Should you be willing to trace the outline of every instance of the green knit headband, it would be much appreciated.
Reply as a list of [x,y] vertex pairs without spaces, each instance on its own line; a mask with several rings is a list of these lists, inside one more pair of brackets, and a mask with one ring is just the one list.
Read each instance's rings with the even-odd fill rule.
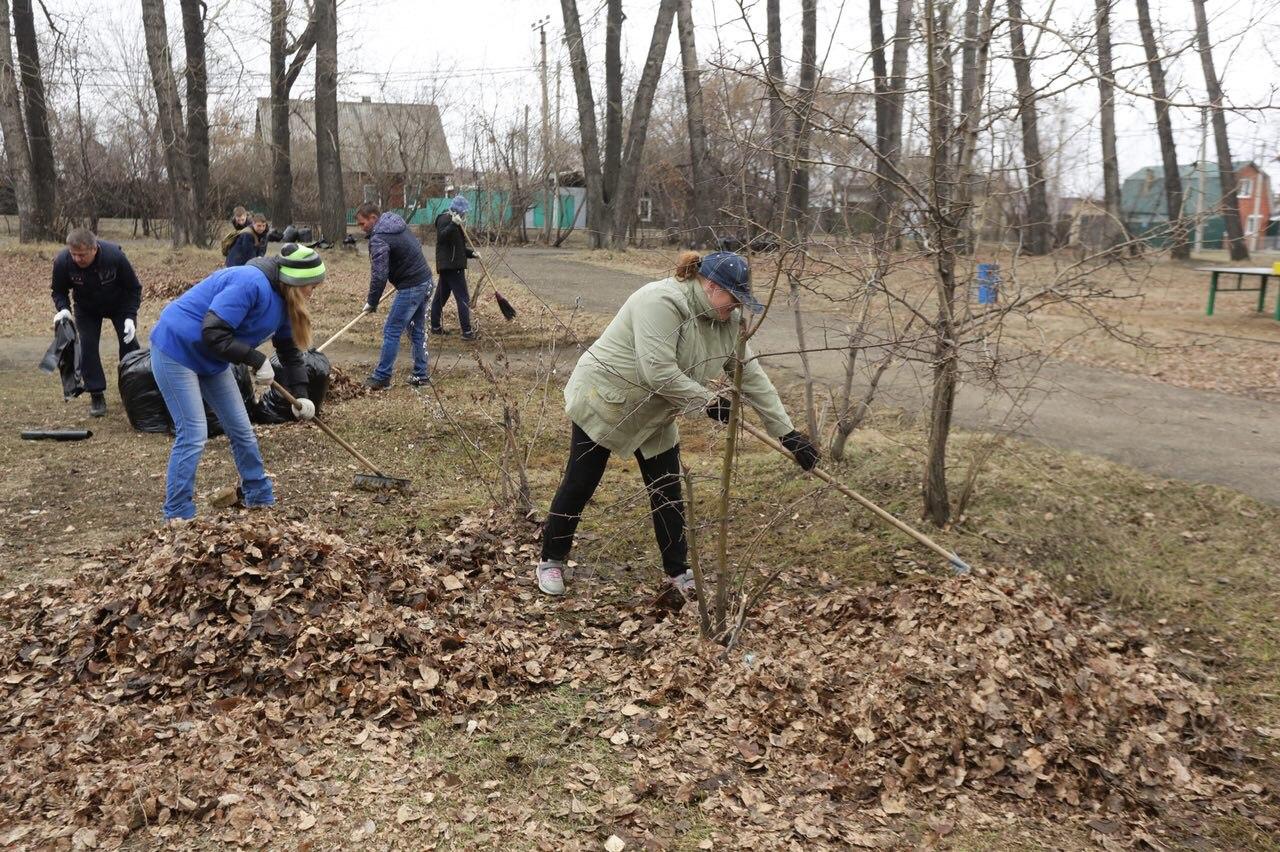
[[282,247],[279,256],[279,274],[282,282],[290,286],[305,286],[319,284],[325,279],[326,269],[322,258],[314,249],[290,243]]

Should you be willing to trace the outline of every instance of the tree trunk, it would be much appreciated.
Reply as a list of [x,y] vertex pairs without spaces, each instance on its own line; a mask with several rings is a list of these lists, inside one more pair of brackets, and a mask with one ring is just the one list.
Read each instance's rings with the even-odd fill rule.
[[32,212],[33,225],[42,239],[60,240],[62,235],[55,233],[57,214],[56,184],[57,176],[48,117],[48,111],[40,61],[31,0],[14,0],[12,10],[13,26],[16,43],[25,112],[25,123],[31,163],[31,185],[35,206]]
[[1243,235],[1239,207],[1238,191],[1234,165],[1232,160],[1223,107],[1223,95],[1214,65],[1204,0],[1192,0],[1195,14],[1198,47],[1209,101],[1223,195],[1222,207],[1229,244],[1230,259],[1237,261],[1248,260],[1249,254]]
[[605,58],[606,101],[603,194],[606,203],[613,205],[622,168],[623,120],[622,64],[620,43],[622,25],[624,17],[621,0],[607,0]]
[[967,0],[964,21],[964,45],[962,53],[960,144],[956,159],[957,176],[959,181],[957,188],[957,251],[969,256],[975,251],[978,238],[973,216],[973,203],[981,178],[973,164],[978,145],[989,58],[994,0],[986,0],[979,8],[980,0]]
[[614,223],[611,243],[615,249],[625,249],[628,227],[635,218],[638,178],[652,105],[675,15],[677,0],[661,0],[647,58],[638,83],[631,115],[616,196],[613,205]]
[[1104,206],[1113,223],[1107,233],[1121,239],[1126,232],[1121,204],[1121,186],[1118,160],[1115,123],[1114,80],[1110,26],[1111,0],[1095,0],[1098,65],[1098,83],[1100,102],[1100,125],[1104,190]]
[[[272,218],[280,225],[292,223],[292,166],[291,161],[290,92],[315,43],[315,14],[308,19],[305,29],[293,45],[288,43],[288,0],[271,0],[270,71],[271,144],[272,152]],[[291,52],[295,58],[288,62]]]
[[679,0],[677,7],[677,26],[682,58],[684,90],[690,150],[690,174],[691,180],[689,206],[693,217],[693,226],[686,234],[688,241],[695,247],[710,246],[714,238],[712,227],[715,208],[713,189],[709,179],[707,156],[707,133],[703,103],[703,96],[696,49],[695,32],[690,0]]
[[794,145],[791,156],[790,169],[792,173],[788,200],[789,216],[794,237],[803,242],[808,233],[808,222],[810,179],[808,164],[812,131],[811,110],[814,102],[817,83],[816,34],[817,0],[802,0],[802,40],[800,74],[792,136]]
[[769,104],[770,129],[768,147],[772,154],[775,188],[775,213],[771,226],[774,231],[781,234],[787,217],[787,204],[791,179],[789,168],[786,113],[782,92],[785,82],[782,58],[782,40],[780,14],[780,0],[767,0],[767,57],[766,70]]
[[209,131],[207,106],[208,94],[208,83],[205,53],[205,14],[208,8],[203,0],[181,0],[181,8],[186,58],[185,78],[187,101],[187,141],[192,179],[192,192],[194,209],[192,241],[199,246],[207,246],[209,242],[207,231],[209,179]]
[[[877,106],[877,153],[875,173],[876,225],[881,243],[892,240],[895,245],[898,241],[895,223],[898,195],[897,188],[897,169],[900,157],[905,96],[905,80],[908,65],[913,4],[913,0],[898,0],[896,14],[891,66],[884,84],[883,105],[883,131],[880,127],[881,118],[879,102]],[[873,0],[872,14],[879,17],[880,9],[878,0]],[[873,27],[873,69],[876,61],[874,50],[876,34]],[[880,60],[883,66],[883,49]],[[883,42],[883,31],[879,37]]]
[[889,111],[888,70],[883,24],[883,15],[880,0],[869,0],[868,16],[870,33],[875,125],[875,149],[877,157],[874,182],[875,199],[873,216],[879,231],[887,220],[888,208],[887,194],[890,177],[884,168],[888,145],[888,115]]
[[339,125],[337,99],[338,67],[336,0],[317,0],[315,7],[316,23],[315,118],[318,187],[320,199],[320,225],[323,238],[340,244],[346,233],[346,210],[339,138]]
[[18,213],[20,242],[32,242],[41,237],[34,221],[35,200],[31,180],[32,166],[18,89],[12,45],[10,12],[8,0],[0,0],[0,129],[3,133],[5,153],[13,186]]
[[565,27],[565,41],[569,52],[578,108],[579,130],[586,194],[587,213],[585,218],[590,248],[597,249],[604,245],[604,225],[608,215],[604,200],[598,131],[588,61],[583,41],[576,0],[560,0]]
[[141,0],[146,50],[157,101],[157,126],[166,161],[172,220],[172,243],[175,248],[191,241],[193,212],[190,163],[186,155],[187,147],[182,110],[172,66],[163,0]]
[[1032,58],[1027,54],[1023,30],[1023,15],[1021,0],[1008,0],[1011,50],[1018,95],[1024,165],[1028,181],[1027,219],[1025,223],[1023,250],[1029,255],[1045,255],[1051,250],[1049,214],[1042,156],[1039,143],[1037,94],[1032,83]]
[[933,0],[926,0],[925,10],[929,132],[929,163],[930,227],[934,237],[935,278],[938,308],[933,366],[933,390],[930,409],[927,459],[922,492],[924,515],[938,526],[944,526],[951,518],[947,485],[946,452],[959,377],[957,335],[954,319],[955,291],[956,232],[950,215],[952,183],[949,144],[951,138],[952,70],[950,51],[945,46],[950,43],[947,6],[935,13]]
[[1183,209],[1183,190],[1170,118],[1170,108],[1164,72],[1155,39],[1147,0],[1136,0],[1138,24],[1144,48],[1151,84],[1157,130],[1162,152],[1164,185],[1169,226],[1169,239],[1172,259],[1180,260],[1190,259],[1190,244]]

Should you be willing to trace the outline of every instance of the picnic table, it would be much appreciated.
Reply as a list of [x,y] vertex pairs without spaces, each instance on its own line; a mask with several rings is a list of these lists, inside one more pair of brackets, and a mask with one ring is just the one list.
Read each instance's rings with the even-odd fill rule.
[[[1274,278],[1280,279],[1280,275],[1271,267],[1202,267],[1196,271],[1209,272],[1211,276],[1206,315],[1212,316],[1214,312],[1215,300],[1219,291],[1228,292],[1258,292],[1256,311],[1264,312],[1269,279]],[[1219,275],[1235,275],[1235,287],[1219,287]],[[1259,278],[1259,287],[1243,287],[1246,276]],[[1280,320],[1280,299],[1278,299],[1275,314],[1275,319]]]

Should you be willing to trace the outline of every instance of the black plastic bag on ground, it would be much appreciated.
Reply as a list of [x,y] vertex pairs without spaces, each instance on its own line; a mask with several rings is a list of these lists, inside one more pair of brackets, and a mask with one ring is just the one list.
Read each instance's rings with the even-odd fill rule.
[[[173,423],[165,402],[152,373],[149,349],[143,349],[128,354],[118,365],[118,388],[127,418],[134,429],[144,432],[173,434]],[[252,413],[254,405],[253,384],[251,372],[245,365],[234,365],[232,369],[247,411]],[[209,437],[214,437],[224,433],[216,416],[206,402],[205,409]]]
[[[330,361],[324,354],[313,349],[303,353],[303,360],[307,375],[308,397],[315,406],[317,415],[320,414],[328,386],[331,367]],[[262,396],[255,407],[250,410],[253,422],[260,424],[275,424],[294,421],[291,406],[278,391],[270,387]],[[274,354],[271,358],[271,364],[279,382],[284,373],[284,367]]]

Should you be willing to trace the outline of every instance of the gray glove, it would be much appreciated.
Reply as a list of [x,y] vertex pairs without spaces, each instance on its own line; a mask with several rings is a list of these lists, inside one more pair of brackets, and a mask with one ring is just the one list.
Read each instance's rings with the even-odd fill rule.
[[53,318],[53,324],[56,326],[59,321],[63,319],[72,320],[72,315],[70,311],[66,309],[62,309],[55,314]]

